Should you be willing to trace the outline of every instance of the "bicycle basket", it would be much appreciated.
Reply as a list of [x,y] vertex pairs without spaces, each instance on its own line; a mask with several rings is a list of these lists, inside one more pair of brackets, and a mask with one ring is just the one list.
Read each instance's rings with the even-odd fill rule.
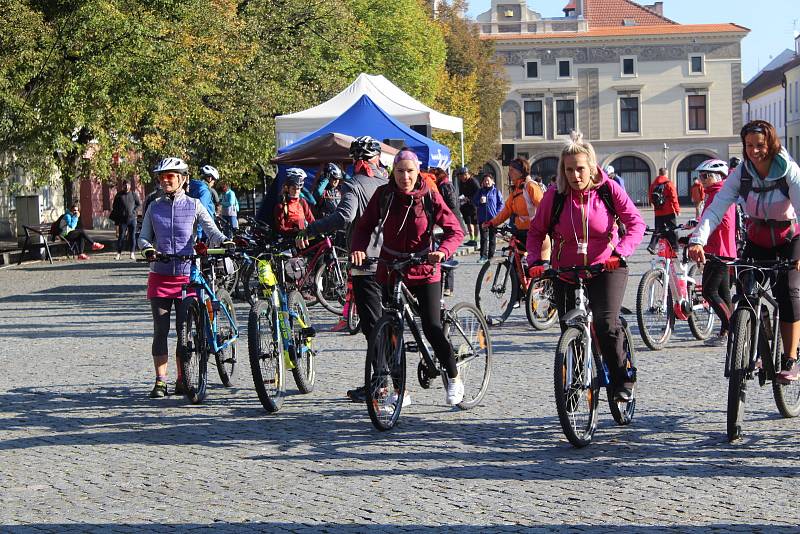
[[307,264],[305,258],[300,257],[298,258],[290,258],[284,262],[284,271],[287,279],[293,281],[298,281],[306,274],[306,266]]
[[263,286],[272,287],[277,284],[277,279],[272,268],[271,263],[267,260],[257,259],[258,280]]

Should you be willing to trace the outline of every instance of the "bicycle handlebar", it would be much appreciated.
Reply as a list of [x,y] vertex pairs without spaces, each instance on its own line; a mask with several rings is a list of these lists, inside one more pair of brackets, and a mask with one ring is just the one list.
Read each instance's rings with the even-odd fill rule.
[[357,270],[366,270],[374,264],[385,264],[389,270],[402,270],[408,267],[416,265],[421,265],[427,263],[428,250],[423,253],[412,254],[403,259],[397,260],[390,260],[378,257],[366,257],[360,266],[350,263],[350,267]]
[[586,272],[594,274],[598,274],[606,270],[604,264],[596,264],[585,266],[580,265],[569,267],[564,267],[556,269],[550,268],[543,273],[543,277],[555,277],[560,274],[569,273],[573,273],[577,274],[582,272]]
[[705,257],[728,266],[741,267],[748,267],[763,270],[788,271],[795,269],[795,261],[783,259],[765,260],[742,258],[732,259],[708,253],[705,253]]

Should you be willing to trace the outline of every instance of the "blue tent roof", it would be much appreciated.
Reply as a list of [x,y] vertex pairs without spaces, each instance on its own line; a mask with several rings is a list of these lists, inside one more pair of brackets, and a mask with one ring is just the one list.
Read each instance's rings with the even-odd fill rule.
[[331,132],[338,132],[356,137],[365,135],[369,135],[380,141],[387,139],[403,139],[408,147],[416,153],[423,164],[432,167],[449,168],[451,161],[450,152],[448,148],[417,132],[390,116],[366,95],[364,95],[338,117],[314,132],[288,146],[279,149],[277,153],[284,153],[320,135]]

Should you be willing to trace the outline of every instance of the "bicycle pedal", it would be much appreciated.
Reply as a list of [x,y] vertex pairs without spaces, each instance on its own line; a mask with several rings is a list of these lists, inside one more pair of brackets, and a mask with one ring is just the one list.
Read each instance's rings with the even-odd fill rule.
[[419,348],[417,343],[414,341],[406,341],[404,345],[405,345],[405,351],[408,352],[415,352],[413,353],[419,352]]
[[314,338],[316,335],[316,329],[313,327],[305,327],[300,330],[300,335],[305,338]]

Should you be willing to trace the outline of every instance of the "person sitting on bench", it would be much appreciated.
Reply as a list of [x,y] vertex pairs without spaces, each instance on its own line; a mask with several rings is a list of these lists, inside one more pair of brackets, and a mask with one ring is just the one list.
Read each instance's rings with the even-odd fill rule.
[[78,253],[77,259],[82,260],[86,260],[90,257],[83,252],[87,243],[93,251],[102,250],[104,245],[94,241],[89,238],[84,229],[81,228],[79,219],[80,213],[79,203],[76,202],[71,205],[70,211],[64,214],[59,223],[59,235],[70,243],[75,245],[75,249]]

